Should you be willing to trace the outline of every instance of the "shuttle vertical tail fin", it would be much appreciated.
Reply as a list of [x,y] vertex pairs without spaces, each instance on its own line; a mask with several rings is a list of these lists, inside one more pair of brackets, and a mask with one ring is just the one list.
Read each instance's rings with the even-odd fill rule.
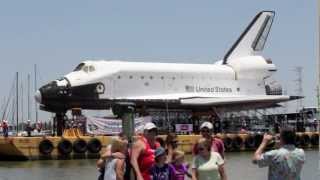
[[228,64],[228,60],[231,59],[238,58],[246,56],[254,55],[262,51],[264,47],[266,41],[272,25],[273,20],[275,13],[274,11],[263,11],[258,14],[257,14],[238,39],[229,50],[226,55],[225,55],[223,60],[223,64]]

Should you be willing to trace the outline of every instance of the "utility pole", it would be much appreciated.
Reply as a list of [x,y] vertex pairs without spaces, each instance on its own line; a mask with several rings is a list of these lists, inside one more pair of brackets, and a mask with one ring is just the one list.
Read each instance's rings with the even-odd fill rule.
[[24,92],[23,85],[23,81],[21,81],[21,114],[22,124],[24,120],[24,106],[23,108],[24,104],[24,95],[23,90]]
[[318,0],[317,3],[317,24],[318,28],[316,29],[318,33],[317,42],[316,52],[317,52],[318,71],[318,75],[317,82],[318,80],[317,87],[317,96],[318,104],[317,102],[318,108],[318,113],[317,120],[318,122],[317,131],[320,132],[320,0]]
[[28,111],[28,120],[31,120],[31,116],[30,105],[30,74],[28,74],[28,83],[27,88],[28,98],[27,102],[28,100],[27,104],[28,103],[27,107]]

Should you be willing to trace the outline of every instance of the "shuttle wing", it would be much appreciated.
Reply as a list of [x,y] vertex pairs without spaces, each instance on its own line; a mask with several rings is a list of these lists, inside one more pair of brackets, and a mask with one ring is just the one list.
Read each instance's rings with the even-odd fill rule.
[[275,95],[268,95],[246,96],[219,96],[213,97],[203,96],[199,96],[199,94],[189,94],[181,94],[161,95],[143,96],[126,98],[122,98],[122,100],[130,100],[134,102],[141,101],[148,102],[165,102],[179,104],[183,106],[209,106],[207,107],[214,106],[241,106],[250,105],[254,104],[263,107],[278,106],[277,102],[278,103],[297,99],[304,98],[300,96]]
[[224,97],[204,98],[199,97],[195,98],[185,98],[180,100],[181,104],[184,105],[197,105],[201,106],[214,105],[229,105],[233,104],[233,105],[237,104],[242,105],[249,103],[262,103],[260,102],[269,103],[278,103],[291,100],[297,99],[300,97],[286,96],[282,96],[284,95],[279,96],[273,95],[275,96],[269,95],[266,95],[262,96],[252,96],[232,97]]

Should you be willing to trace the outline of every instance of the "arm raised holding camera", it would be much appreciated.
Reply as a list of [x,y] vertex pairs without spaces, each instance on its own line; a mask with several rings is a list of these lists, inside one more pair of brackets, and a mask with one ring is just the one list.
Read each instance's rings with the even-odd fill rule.
[[253,161],[253,163],[255,163],[262,158],[261,157],[261,156],[264,151],[264,150],[269,143],[270,142],[272,141],[273,137],[272,135],[265,133],[262,141],[260,145],[257,150],[256,150],[252,159]]

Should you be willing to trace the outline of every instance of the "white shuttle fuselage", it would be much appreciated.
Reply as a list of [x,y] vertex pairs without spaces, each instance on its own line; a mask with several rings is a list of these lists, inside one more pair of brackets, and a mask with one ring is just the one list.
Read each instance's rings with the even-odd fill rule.
[[[82,69],[70,73],[65,76],[69,81],[71,86],[81,86],[89,84],[102,83],[103,85],[99,98],[104,99],[174,99],[196,97],[238,97],[250,95],[266,95],[265,84],[264,79],[271,75],[275,68],[274,64],[268,64],[261,56],[246,57],[246,62],[252,57],[254,63],[261,60],[260,64],[251,65],[252,69],[248,66],[244,69],[234,69],[231,65],[213,64],[154,63],[113,61],[85,61]],[[88,71],[85,71],[85,66],[88,66]],[[260,66],[259,72],[255,66]],[[98,92],[100,86],[96,86]]]

